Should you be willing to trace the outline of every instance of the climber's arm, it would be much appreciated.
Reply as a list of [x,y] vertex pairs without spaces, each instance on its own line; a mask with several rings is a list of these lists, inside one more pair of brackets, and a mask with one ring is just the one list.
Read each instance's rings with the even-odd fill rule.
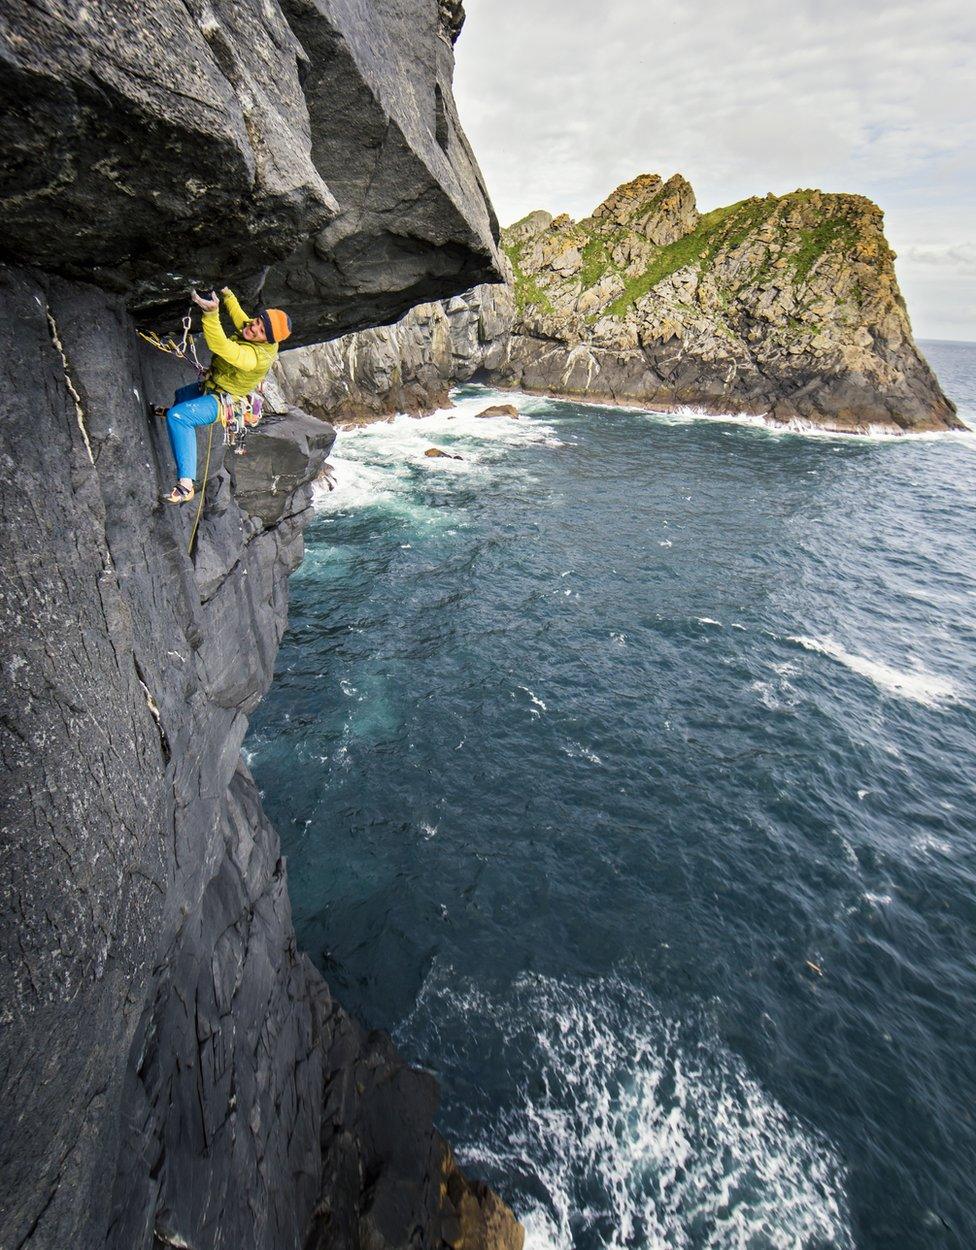
[[233,341],[226,336],[220,321],[219,309],[203,312],[202,321],[204,337],[207,345],[211,352],[244,371],[252,371],[258,368],[259,358],[255,348],[249,344]]
[[225,306],[236,330],[240,331],[251,319],[243,310],[236,296],[229,287],[224,287],[221,292]]

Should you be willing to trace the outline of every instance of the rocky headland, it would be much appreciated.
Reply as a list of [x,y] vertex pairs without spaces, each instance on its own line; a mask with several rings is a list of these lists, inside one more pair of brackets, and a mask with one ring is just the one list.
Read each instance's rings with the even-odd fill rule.
[[[385,334],[382,346],[361,337],[328,346],[333,358],[290,358],[285,390],[309,403],[316,386],[328,397],[322,412],[388,410],[395,398],[404,412],[426,410],[441,403],[451,382],[477,378],[495,385],[579,399],[663,409],[686,407],[717,414],[752,414],[782,423],[844,431],[934,431],[964,428],[914,342],[878,207],[864,197],[809,190],[745,200],[701,215],[686,179],[643,175],[619,187],[583,221],[536,211],[501,232],[510,274],[506,287],[480,286],[448,304],[414,312]],[[337,377],[344,389],[338,409],[330,409]]]
[[211,1248],[438,1247],[519,1250],[522,1231],[502,1201],[461,1171],[435,1128],[437,1083],[406,1065],[383,1034],[368,1033],[345,1013],[296,944],[280,847],[240,753],[250,714],[268,687],[287,614],[287,575],[301,561],[312,488],[335,437],[331,426],[283,402],[249,438],[247,457],[225,456],[217,433],[199,531],[192,543],[193,510],[159,503],[174,466],[154,405],[168,403],[187,371],[137,340],[137,324],[169,331],[190,282],[237,282],[246,305],[260,297],[289,307],[304,342],[402,314],[412,304],[500,277],[491,210],[451,102],[452,46],[464,14],[452,0],[360,4],[262,0],[139,6],[16,1],[5,9],[0,237],[2,530],[0,748],[2,767],[2,944],[0,948],[0,1244],[13,1250]]

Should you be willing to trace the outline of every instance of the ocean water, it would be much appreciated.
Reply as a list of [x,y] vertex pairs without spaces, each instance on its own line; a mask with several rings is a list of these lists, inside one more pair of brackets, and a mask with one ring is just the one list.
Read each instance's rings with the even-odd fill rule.
[[[867,440],[773,432],[756,423],[635,412],[519,396],[520,421],[474,417],[496,394],[467,387],[451,411],[342,434],[335,450],[336,490],[319,494],[272,690],[254,720],[245,751],[283,840],[299,937],[343,1001],[370,1024],[391,1030],[407,1057],[438,1075],[444,1092],[440,1123],[466,1165],[498,1187],[526,1224],[531,1250],[618,1247],[974,1247],[976,1236],[976,435]],[[976,425],[976,347],[930,343],[924,349],[959,408]],[[463,459],[428,460],[430,445]]]

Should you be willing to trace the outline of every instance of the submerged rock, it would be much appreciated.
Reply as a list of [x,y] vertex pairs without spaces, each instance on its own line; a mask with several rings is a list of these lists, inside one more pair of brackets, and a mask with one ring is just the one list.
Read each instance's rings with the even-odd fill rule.
[[427,449],[424,453],[425,457],[432,458],[446,458],[454,460],[462,460],[463,458],[459,455],[453,454],[446,452],[441,449],[435,447]]

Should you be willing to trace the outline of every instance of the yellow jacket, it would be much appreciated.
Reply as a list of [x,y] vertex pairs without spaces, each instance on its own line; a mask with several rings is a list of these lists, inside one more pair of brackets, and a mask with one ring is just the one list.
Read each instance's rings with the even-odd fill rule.
[[[278,353],[278,345],[274,343],[252,343],[245,340],[236,332],[231,338],[224,333],[218,310],[203,313],[202,322],[205,341],[214,356],[204,381],[205,389],[211,392],[224,392],[236,397],[246,396],[256,389],[264,379]],[[237,332],[250,320],[233,294],[229,292],[222,297]]]

